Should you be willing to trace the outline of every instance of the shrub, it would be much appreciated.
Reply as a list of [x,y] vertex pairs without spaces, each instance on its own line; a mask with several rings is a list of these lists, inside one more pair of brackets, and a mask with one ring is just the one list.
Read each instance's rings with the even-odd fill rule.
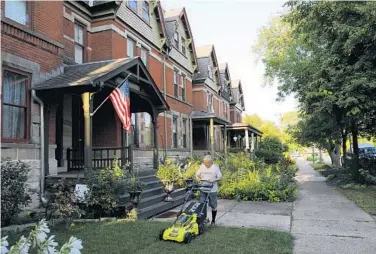
[[271,202],[290,201],[294,199],[297,189],[296,184],[293,178],[297,169],[296,165],[286,161],[277,165],[269,166],[263,169],[256,164],[254,170],[244,169],[239,169],[234,172],[225,169],[223,173],[223,178],[220,185],[218,193],[219,197],[229,199],[256,201],[266,200]]
[[8,159],[2,160],[1,169],[1,222],[2,226],[6,226],[10,224],[12,219],[17,218],[23,207],[27,206],[31,201],[30,195],[27,192],[26,183],[30,169],[26,163],[19,161],[15,161]]
[[82,214],[84,214],[84,211],[80,209],[79,205],[76,199],[75,186],[76,182],[70,182],[63,178],[57,182],[50,184],[49,188],[50,194],[48,198],[48,201],[46,209],[49,213],[49,215],[45,217],[48,219],[54,215],[58,218],[62,219],[65,221],[72,221],[72,219],[81,217]]
[[82,241],[72,236],[67,243],[63,244],[59,251],[56,249],[59,243],[55,242],[54,235],[48,237],[48,233],[50,233],[50,230],[45,220],[41,220],[39,224],[30,232],[28,237],[21,236],[15,245],[11,246],[9,250],[8,249],[9,244],[7,240],[8,236],[3,237],[1,240],[1,253],[20,253],[24,254],[33,253],[53,253],[60,254],[73,253],[80,254],[82,248]]
[[99,170],[93,170],[89,172],[88,181],[88,188],[90,191],[86,193],[87,203],[89,207],[93,208],[95,213],[99,214],[100,216],[105,215],[112,215],[119,206],[120,202],[120,197],[126,193],[127,189],[127,181],[126,176],[123,170],[119,166],[115,161],[115,165],[111,168],[106,168]]
[[283,153],[286,149],[286,147],[282,145],[282,144],[281,140],[277,137],[267,137],[265,138],[264,138],[260,145],[260,147],[255,153],[256,157],[263,159],[267,164],[276,164],[283,157]]
[[242,152],[238,153],[230,153],[228,159],[228,168],[229,166],[231,170],[244,169],[254,170],[254,163],[246,153]]

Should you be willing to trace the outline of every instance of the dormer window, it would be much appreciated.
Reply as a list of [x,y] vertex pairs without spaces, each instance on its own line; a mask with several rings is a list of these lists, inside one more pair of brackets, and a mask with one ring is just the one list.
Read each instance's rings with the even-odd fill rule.
[[177,49],[179,49],[179,33],[177,32],[175,32],[174,35],[173,39],[174,37],[174,47]]
[[137,12],[137,1],[131,0],[129,1],[128,2],[128,6],[132,9]]
[[212,66],[208,66],[208,75],[210,79],[213,79],[213,71]]
[[148,23],[150,22],[149,9],[149,2],[147,1],[143,1],[142,10],[142,16],[144,20]]
[[185,57],[186,53],[186,49],[185,40],[182,36],[181,40],[182,46],[182,53]]

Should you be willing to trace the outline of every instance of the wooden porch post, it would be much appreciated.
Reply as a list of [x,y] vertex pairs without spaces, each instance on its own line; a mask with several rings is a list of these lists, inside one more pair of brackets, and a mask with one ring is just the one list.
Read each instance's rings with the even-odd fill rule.
[[158,170],[159,164],[158,140],[157,125],[158,127],[158,114],[155,110],[153,113],[152,120],[153,128],[153,132],[154,146],[153,153],[154,169]]
[[213,118],[210,118],[210,145],[211,155],[214,156],[214,122]]
[[83,103],[84,123],[84,163],[85,175],[87,170],[91,170],[92,168],[92,118],[90,114],[92,110],[92,95],[90,92],[86,92],[81,95]]
[[224,137],[223,135],[224,139],[224,149],[225,159],[225,163],[227,166],[227,126],[225,123],[224,128]]
[[248,129],[246,129],[245,132],[245,139],[246,145],[245,148],[247,152],[249,149],[249,142]]

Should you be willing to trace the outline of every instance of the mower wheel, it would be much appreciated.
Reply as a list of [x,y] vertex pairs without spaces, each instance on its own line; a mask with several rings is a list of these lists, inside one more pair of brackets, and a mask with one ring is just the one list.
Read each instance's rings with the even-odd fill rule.
[[189,244],[192,240],[193,239],[193,235],[190,233],[186,233],[184,238],[184,242],[185,244]]
[[163,235],[165,230],[163,229],[162,229],[159,234],[159,240],[163,241],[161,240],[163,240]]
[[200,223],[198,227],[199,231],[199,235],[202,235],[204,233],[205,229],[205,224],[204,223]]

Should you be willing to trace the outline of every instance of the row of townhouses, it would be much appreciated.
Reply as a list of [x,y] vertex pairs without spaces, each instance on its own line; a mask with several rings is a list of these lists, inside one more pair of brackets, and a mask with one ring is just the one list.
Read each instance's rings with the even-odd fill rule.
[[[43,177],[78,171],[82,169],[109,166],[115,158],[120,158],[121,164],[131,160],[133,167],[141,170],[147,167],[156,168],[160,157],[178,155],[183,157],[210,152],[221,152],[228,149],[252,150],[256,148],[262,133],[251,126],[241,124],[241,115],[244,110],[244,99],[241,81],[231,79],[229,66],[225,63],[218,63],[215,47],[195,45],[186,9],[163,10],[160,1],[1,1],[1,41],[2,77],[1,146],[2,158],[19,159],[28,162],[42,183],[35,181],[35,186],[43,189]],[[110,100],[106,100],[113,90],[127,77],[129,81],[132,118],[132,132],[129,136],[124,132]]]

